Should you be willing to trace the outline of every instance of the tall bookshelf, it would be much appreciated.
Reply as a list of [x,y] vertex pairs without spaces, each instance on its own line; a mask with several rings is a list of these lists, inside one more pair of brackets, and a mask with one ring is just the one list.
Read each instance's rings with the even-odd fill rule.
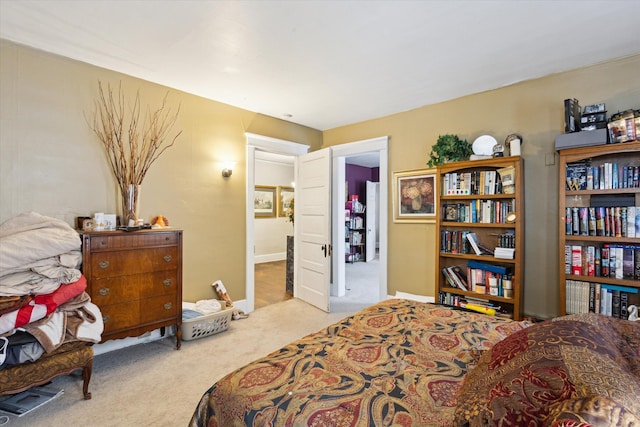
[[[436,293],[441,304],[462,306],[466,304],[489,308],[488,313],[520,320],[523,315],[522,305],[524,278],[524,162],[520,156],[513,156],[449,163],[439,167],[437,171],[439,182],[438,210],[436,220],[438,232],[436,266]],[[470,233],[474,233],[479,244],[488,250],[478,256],[465,236]],[[456,266],[462,274],[463,289],[454,277],[444,275]],[[497,248],[509,248],[513,258],[502,258]]]
[[[626,306],[640,303],[640,223],[640,186],[637,175],[640,164],[640,143],[633,142],[564,149],[559,151],[559,299],[560,315],[585,312],[596,312],[617,317],[626,317]],[[628,177],[631,169],[631,181]]]

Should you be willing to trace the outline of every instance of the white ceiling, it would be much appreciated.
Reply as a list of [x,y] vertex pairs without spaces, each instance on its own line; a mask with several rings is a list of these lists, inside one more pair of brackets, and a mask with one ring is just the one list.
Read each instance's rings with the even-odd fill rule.
[[328,1],[259,1],[47,0],[0,0],[0,37],[252,111],[284,119],[321,130],[375,118],[583,66],[640,53],[640,0],[580,1],[502,0]]

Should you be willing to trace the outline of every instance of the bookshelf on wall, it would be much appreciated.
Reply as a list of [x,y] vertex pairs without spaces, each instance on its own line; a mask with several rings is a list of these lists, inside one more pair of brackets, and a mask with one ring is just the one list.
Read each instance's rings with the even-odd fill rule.
[[357,262],[366,262],[366,249],[365,240],[366,236],[365,223],[365,206],[356,199],[346,203],[345,210],[345,261],[350,263]]
[[624,318],[628,318],[627,307],[632,304],[638,305],[640,301],[640,187],[638,174],[640,167],[640,142],[600,145],[560,150],[559,191],[559,283],[560,315],[576,313],[593,312]]
[[440,188],[438,199],[437,229],[440,237],[437,241],[436,274],[436,292],[441,304],[463,306],[492,314],[520,320],[523,315],[522,308],[524,269],[524,190],[523,159],[519,156],[514,156],[450,163],[438,167]]

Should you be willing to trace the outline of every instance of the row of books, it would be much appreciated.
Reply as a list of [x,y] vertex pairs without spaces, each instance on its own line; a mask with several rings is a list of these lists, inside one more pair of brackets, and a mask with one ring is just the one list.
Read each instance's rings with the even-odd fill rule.
[[455,172],[444,174],[443,195],[479,195],[502,194],[502,179],[499,173],[494,170],[487,170],[483,171],[478,171],[459,173]]
[[501,306],[490,301],[478,298],[474,298],[469,296],[463,296],[446,292],[439,292],[438,303],[440,304],[464,308],[488,315],[504,317],[512,317],[512,313]]
[[565,272],[566,274],[613,278],[617,279],[640,280],[640,245],[625,245],[603,244],[601,245],[565,245]]
[[640,237],[640,206],[615,206],[611,207],[578,207],[566,208],[565,217],[565,235],[580,235],[616,237]]
[[498,265],[482,263],[476,261],[470,260],[467,264],[466,268],[456,265],[442,268],[442,273],[450,287],[485,295],[498,296],[508,298],[513,297],[513,278],[506,267]]
[[606,163],[592,167],[589,160],[584,160],[579,162],[567,163],[566,168],[566,189],[570,191],[583,190],[598,190],[628,188],[640,188],[640,166],[636,165],[621,165],[617,163]]
[[598,313],[618,318],[624,319],[628,319],[628,306],[638,302],[638,288],[605,284],[587,282],[574,280],[566,280],[566,310],[567,314],[592,313]]
[[362,217],[360,216],[354,216],[349,219],[348,222],[350,228],[353,229],[363,228],[364,226],[364,221]]
[[352,245],[359,245],[363,243],[363,235],[362,233],[358,231],[353,231],[355,232],[352,232],[349,239],[349,243]]
[[506,218],[509,213],[515,211],[515,199],[507,200],[503,201],[474,199],[464,203],[442,204],[442,215],[443,221],[456,222],[479,223],[497,223],[502,224],[507,222]]

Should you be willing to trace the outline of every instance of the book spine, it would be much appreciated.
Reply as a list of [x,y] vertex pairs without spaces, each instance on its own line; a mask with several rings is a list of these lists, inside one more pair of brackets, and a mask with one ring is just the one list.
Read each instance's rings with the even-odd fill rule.
[[612,301],[611,316],[616,318],[620,318],[620,291],[618,290],[613,290],[612,293]]
[[588,208],[588,233],[591,237],[596,235],[596,209],[592,207]]
[[604,277],[609,277],[610,272],[609,268],[610,256],[610,245],[605,243],[602,247],[601,254],[601,268],[602,272],[601,276]]
[[628,302],[629,294],[625,292],[620,292],[620,318],[623,319],[628,319],[628,314],[629,316],[628,309]]
[[577,245],[572,245],[572,275],[582,275],[582,247]]

